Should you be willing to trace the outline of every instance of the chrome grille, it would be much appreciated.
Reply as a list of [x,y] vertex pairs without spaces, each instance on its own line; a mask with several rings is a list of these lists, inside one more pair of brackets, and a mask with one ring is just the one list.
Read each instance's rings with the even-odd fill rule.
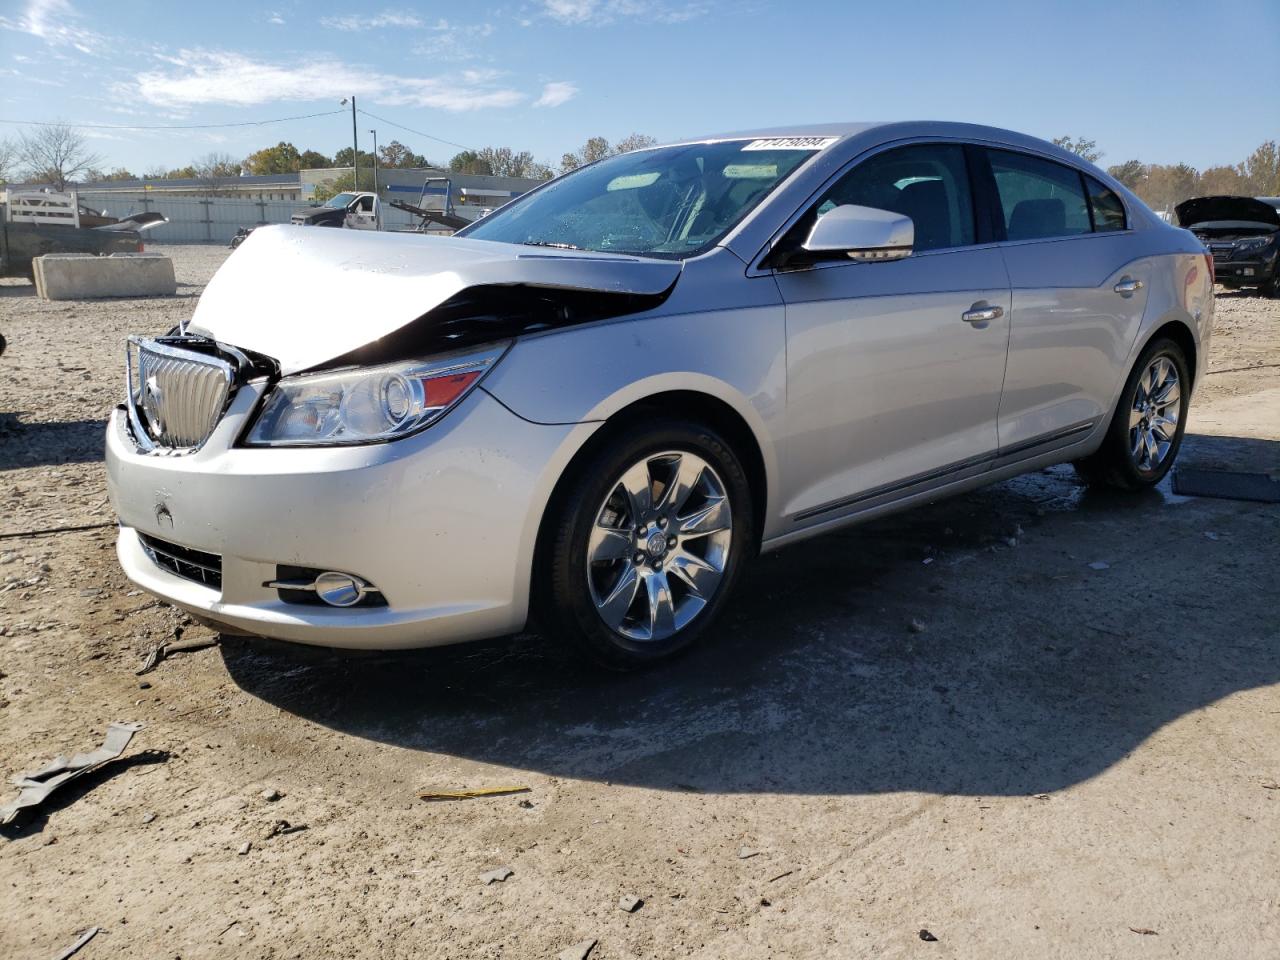
[[127,344],[128,409],[136,440],[144,449],[183,453],[193,452],[205,442],[220,419],[231,391],[235,371],[231,364],[219,358],[148,339],[131,337]]

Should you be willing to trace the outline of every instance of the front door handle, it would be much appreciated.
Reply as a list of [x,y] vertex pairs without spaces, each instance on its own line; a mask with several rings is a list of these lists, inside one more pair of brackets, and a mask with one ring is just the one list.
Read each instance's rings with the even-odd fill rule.
[[1002,317],[1004,312],[1002,306],[985,306],[976,304],[967,311],[962,314],[962,320],[971,324],[982,324]]
[[1130,296],[1144,288],[1143,281],[1128,277],[1124,277],[1113,288],[1116,292],[1126,297]]

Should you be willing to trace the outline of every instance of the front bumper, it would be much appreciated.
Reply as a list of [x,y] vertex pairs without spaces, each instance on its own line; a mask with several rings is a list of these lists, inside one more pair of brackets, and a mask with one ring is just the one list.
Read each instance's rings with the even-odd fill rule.
[[[121,524],[117,553],[127,576],[144,589],[228,630],[323,646],[387,649],[437,645],[504,634],[520,629],[527,618],[530,574],[538,526],[553,486],[572,454],[596,425],[537,425],[518,418],[481,389],[475,391],[443,419],[420,434],[390,443],[346,448],[235,448],[234,443],[256,406],[264,386],[251,383],[238,389],[226,414],[202,449],[187,456],[145,455],[136,449],[123,411],[117,409],[108,424],[106,457],[110,497]],[[386,606],[339,608],[288,603],[264,583],[276,580],[278,563],[353,573],[379,588]],[[161,567],[144,547],[139,534],[221,558],[221,586],[211,586]]]
[[1223,284],[1243,286],[1263,284],[1270,281],[1276,274],[1278,267],[1277,256],[1264,259],[1250,260],[1240,260],[1214,259],[1214,269],[1216,281]]

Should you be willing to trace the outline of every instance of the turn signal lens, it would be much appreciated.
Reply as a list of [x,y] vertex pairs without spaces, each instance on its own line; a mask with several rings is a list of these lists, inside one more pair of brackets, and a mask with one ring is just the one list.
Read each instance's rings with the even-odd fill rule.
[[470,371],[463,373],[454,373],[422,380],[426,406],[447,407],[465,394],[481,375],[479,371]]

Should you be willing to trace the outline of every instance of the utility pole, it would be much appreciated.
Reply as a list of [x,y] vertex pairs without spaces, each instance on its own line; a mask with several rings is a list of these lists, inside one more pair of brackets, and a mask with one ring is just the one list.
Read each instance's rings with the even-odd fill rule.
[[352,116],[353,138],[353,190],[359,191],[358,178],[358,144],[356,110],[356,98],[353,94],[351,98]]
[[373,138],[373,191],[377,196],[378,192],[378,150],[376,134],[376,129],[371,129],[370,132]]

